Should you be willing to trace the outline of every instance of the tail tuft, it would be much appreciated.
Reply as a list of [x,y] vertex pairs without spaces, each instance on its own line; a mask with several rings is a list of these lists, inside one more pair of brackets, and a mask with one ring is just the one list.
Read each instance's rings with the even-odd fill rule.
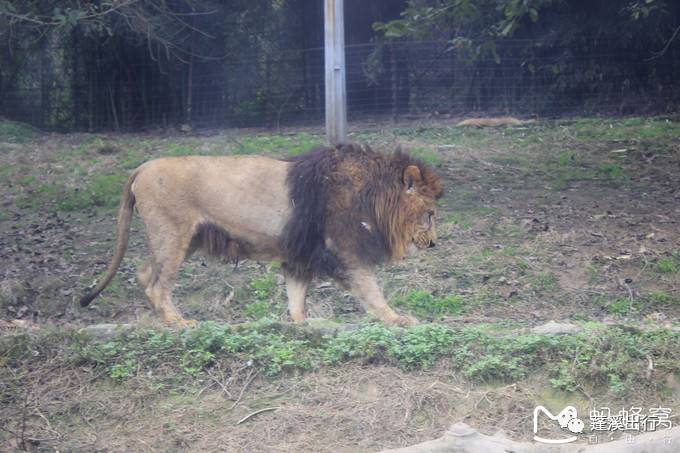
[[80,299],[80,306],[82,307],[86,307],[93,301],[96,296],[96,294],[87,294]]

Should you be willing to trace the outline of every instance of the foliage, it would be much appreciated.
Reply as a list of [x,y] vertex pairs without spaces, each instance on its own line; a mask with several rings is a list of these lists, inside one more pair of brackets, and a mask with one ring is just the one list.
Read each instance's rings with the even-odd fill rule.
[[667,257],[668,258],[663,258],[659,260],[656,264],[656,268],[659,272],[664,273],[678,273],[678,266],[675,261],[671,258]]
[[35,335],[19,335],[0,338],[0,347],[5,367],[29,366],[31,362],[49,360],[52,365],[90,367],[103,371],[114,381],[122,382],[141,375],[150,377],[152,373],[184,374],[188,378],[204,373],[219,362],[225,366],[236,361],[261,370],[268,375],[307,370],[354,361],[365,363],[386,363],[409,369],[427,368],[443,360],[454,370],[477,382],[520,380],[540,370],[547,373],[556,389],[572,391],[583,388],[608,388],[613,392],[621,392],[642,381],[655,385],[642,377],[646,374],[648,357],[653,359],[658,374],[680,372],[680,333],[663,329],[640,331],[629,328],[587,325],[582,333],[571,335],[545,335],[525,334],[506,336],[493,333],[486,326],[471,326],[459,330],[437,324],[424,324],[402,331],[375,324],[363,326],[356,331],[320,336],[264,320],[235,328],[210,322],[200,324],[197,328],[178,331],[159,329],[139,329],[122,332],[116,339],[99,341],[73,331],[54,330]]
[[[577,104],[586,96],[592,96],[593,103],[604,90],[618,90],[624,106],[632,103],[626,98],[635,95],[647,96],[640,90],[647,81],[636,77],[636,67],[646,74],[664,72],[667,64],[673,65],[671,53],[677,57],[678,50],[672,41],[677,38],[677,16],[680,6],[667,0],[624,0],[578,3],[561,0],[411,0],[399,19],[373,24],[382,46],[393,46],[400,42],[438,40],[445,41],[440,58],[450,59],[457,66],[448,77],[468,80],[453,95],[466,99],[479,97],[477,108],[497,108],[499,103],[516,102],[518,87],[531,87],[544,93],[543,104],[527,98],[527,107],[535,111],[554,107],[557,101]],[[368,68],[378,73],[382,68],[374,63]],[[598,55],[608,55],[606,60],[594,57]]]
[[449,295],[445,297],[437,297],[428,291],[420,290],[412,290],[403,296],[396,297],[394,301],[394,306],[403,307],[421,316],[432,316],[453,315],[461,313],[464,309],[464,300],[462,296],[456,295]]
[[6,120],[0,117],[0,141],[4,141],[10,143],[22,143],[30,140],[36,137],[39,134],[33,128],[25,124],[18,122]]
[[[148,126],[195,125],[277,126],[285,122],[319,119],[323,101],[323,3],[306,0],[270,0],[221,2],[192,0],[97,2],[58,0],[49,2],[0,0],[0,114],[48,129],[71,130],[140,129]],[[367,44],[348,54],[349,108],[360,113],[458,112],[485,111],[531,114],[616,111],[622,113],[671,110],[679,101],[674,89],[680,51],[677,20],[680,4],[666,0],[600,0],[584,3],[555,0],[412,0],[404,2],[378,2],[368,10],[349,8],[345,20],[352,25],[348,42]],[[252,152],[247,145],[241,151]]]

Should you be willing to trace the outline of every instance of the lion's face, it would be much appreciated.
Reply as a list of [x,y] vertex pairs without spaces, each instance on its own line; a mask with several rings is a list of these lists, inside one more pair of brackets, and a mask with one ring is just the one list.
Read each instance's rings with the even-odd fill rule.
[[422,249],[432,247],[434,247],[437,239],[435,223],[435,217],[436,211],[433,209],[429,209],[420,215],[417,223],[415,224],[413,236],[413,243],[417,248]]
[[407,249],[423,249],[435,246],[437,239],[435,220],[437,211],[435,197],[440,195],[440,188],[433,189],[431,184],[416,166],[408,166],[404,172],[403,178],[404,190],[402,205],[405,209],[404,222],[404,231],[408,233],[406,239],[408,243]]

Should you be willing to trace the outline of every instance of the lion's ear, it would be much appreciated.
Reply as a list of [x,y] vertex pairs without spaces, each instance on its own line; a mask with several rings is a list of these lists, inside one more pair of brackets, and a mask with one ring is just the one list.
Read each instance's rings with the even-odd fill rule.
[[403,183],[409,191],[413,189],[414,185],[422,181],[422,175],[419,168],[415,165],[410,165],[404,170],[403,177]]

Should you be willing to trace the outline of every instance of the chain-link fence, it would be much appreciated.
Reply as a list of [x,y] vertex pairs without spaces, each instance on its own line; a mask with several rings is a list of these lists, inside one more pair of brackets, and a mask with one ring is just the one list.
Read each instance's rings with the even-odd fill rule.
[[[2,85],[0,115],[50,130],[129,130],[185,124],[219,127],[259,126],[266,127],[295,124],[322,124],[324,116],[323,48],[294,49],[245,53],[219,59],[193,59],[183,62],[156,55],[139,45],[93,46],[89,43],[48,39],[44,47],[27,55],[14,71],[21,76]],[[399,118],[506,114],[545,117],[582,114],[664,113],[676,110],[680,102],[680,45],[658,58],[645,58],[649,53],[636,53],[602,42],[598,54],[561,49],[554,41],[509,39],[498,42],[483,58],[473,58],[447,41],[375,42],[346,46],[348,111],[350,122],[371,118]]]

